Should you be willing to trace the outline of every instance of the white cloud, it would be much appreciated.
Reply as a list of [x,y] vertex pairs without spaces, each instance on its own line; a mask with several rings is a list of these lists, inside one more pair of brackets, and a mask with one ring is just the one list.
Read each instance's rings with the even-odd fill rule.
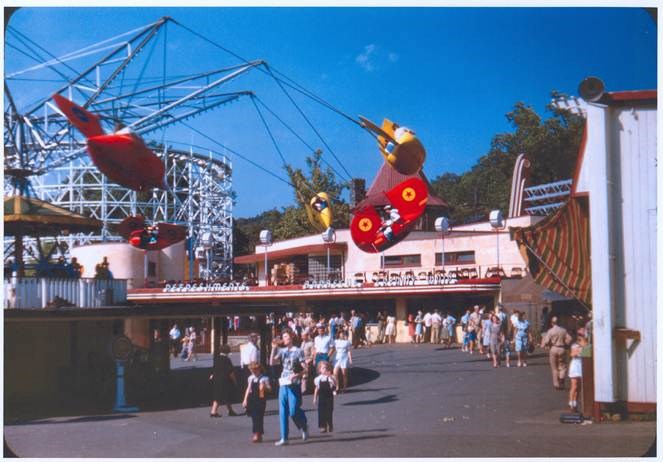
[[396,53],[387,51],[375,44],[369,44],[364,47],[362,52],[355,57],[356,63],[367,72],[372,72],[379,69],[381,64],[386,63],[392,64],[397,62],[400,56]]

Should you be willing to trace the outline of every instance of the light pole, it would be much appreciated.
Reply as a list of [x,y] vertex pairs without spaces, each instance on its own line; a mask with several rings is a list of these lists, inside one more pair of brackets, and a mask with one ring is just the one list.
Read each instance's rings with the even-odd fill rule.
[[269,286],[268,257],[267,251],[268,247],[272,245],[272,234],[270,230],[261,230],[259,236],[260,241],[264,248],[264,262],[265,280],[266,286]]
[[496,240],[497,262],[497,269],[499,275],[500,268],[499,245],[499,231],[505,227],[505,221],[501,211],[499,210],[492,210],[489,215],[489,219],[491,227],[496,230]]
[[329,278],[331,273],[330,252],[330,247],[334,244],[336,240],[336,236],[334,228],[329,227],[322,233],[322,237],[323,241],[327,244],[327,278]]
[[445,265],[445,255],[444,240],[445,236],[451,232],[451,228],[449,220],[447,217],[437,217],[434,223],[435,231],[442,233],[442,264],[443,270]]

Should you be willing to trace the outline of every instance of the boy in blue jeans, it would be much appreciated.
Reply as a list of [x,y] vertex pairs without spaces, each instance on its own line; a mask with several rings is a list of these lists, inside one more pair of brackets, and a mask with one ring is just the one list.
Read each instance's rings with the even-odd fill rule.
[[303,365],[305,360],[303,351],[292,343],[294,335],[291,330],[287,329],[282,332],[282,347],[275,341],[272,346],[271,364],[276,359],[280,359],[283,366],[283,370],[279,379],[279,397],[280,440],[275,443],[276,446],[288,445],[289,428],[288,417],[291,417],[297,428],[302,431],[302,440],[308,440],[307,420],[304,412],[301,408],[302,402],[301,388],[300,383],[303,371]]

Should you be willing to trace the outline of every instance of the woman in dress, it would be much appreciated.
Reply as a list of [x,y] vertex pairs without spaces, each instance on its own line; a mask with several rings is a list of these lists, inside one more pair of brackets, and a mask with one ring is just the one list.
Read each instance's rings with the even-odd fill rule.
[[485,353],[489,360],[491,356],[490,349],[490,341],[491,341],[489,333],[491,328],[491,324],[492,322],[488,314],[484,313],[482,316],[483,318],[481,324],[482,341],[480,345],[481,349],[480,353]]
[[515,344],[515,349],[517,353],[517,367],[527,367],[527,350],[530,339],[529,326],[529,321],[526,320],[524,312],[518,312],[518,319],[514,322],[515,336],[514,334]]
[[221,417],[218,410],[220,404],[225,404],[227,408],[229,417],[239,415],[234,412],[231,406],[234,388],[237,384],[232,363],[228,356],[231,348],[227,345],[221,345],[219,349],[219,354],[214,355],[213,364],[213,371],[209,378],[212,382],[213,388],[213,396],[212,407],[210,413],[210,418]]
[[351,351],[352,345],[344,332],[339,332],[339,338],[334,343],[335,351],[334,374],[336,377],[336,381],[338,385],[338,392],[340,393],[346,389],[347,389],[348,379],[348,366],[352,364],[352,358]]
[[500,345],[503,340],[503,329],[499,317],[494,313],[486,326],[484,333],[484,338],[488,337],[488,342],[489,356],[492,356],[493,367],[495,368],[499,367]]
[[385,334],[388,340],[389,345],[390,344],[395,342],[396,330],[396,318],[393,316],[387,316],[387,325],[385,330]]
[[407,318],[408,324],[408,334],[411,339],[411,343],[415,343],[416,335],[415,324],[414,320],[415,320],[414,314],[410,313]]

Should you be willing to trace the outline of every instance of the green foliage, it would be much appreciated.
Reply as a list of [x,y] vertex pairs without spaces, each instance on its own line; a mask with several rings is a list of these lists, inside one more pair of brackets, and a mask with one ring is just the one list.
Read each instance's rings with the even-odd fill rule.
[[[469,171],[459,175],[451,173],[446,173],[434,179],[431,184],[432,192],[447,201],[450,206],[450,217],[456,224],[485,218],[490,210],[497,209],[507,212],[514,164],[519,154],[525,153],[531,162],[530,185],[542,184],[569,178],[572,176],[582,135],[583,119],[579,116],[551,105],[547,108],[553,115],[548,119],[544,120],[529,106],[519,101],[505,117],[514,126],[515,132],[497,134],[492,140],[490,149]],[[553,98],[563,95],[553,92]]]
[[340,196],[347,187],[345,183],[339,182],[330,167],[323,168],[322,164],[321,151],[317,150],[312,156],[306,158],[308,174],[287,164],[286,168],[290,181],[296,187],[295,194],[296,206],[285,207],[280,211],[274,209],[251,218],[234,220],[233,236],[235,256],[253,252],[257,243],[260,230],[265,229],[271,230],[275,240],[288,239],[312,234],[316,231],[309,222],[305,208],[311,197],[318,192],[327,192],[331,199],[334,212],[334,218],[333,227],[338,228],[345,228],[349,226],[351,214],[350,207]]

